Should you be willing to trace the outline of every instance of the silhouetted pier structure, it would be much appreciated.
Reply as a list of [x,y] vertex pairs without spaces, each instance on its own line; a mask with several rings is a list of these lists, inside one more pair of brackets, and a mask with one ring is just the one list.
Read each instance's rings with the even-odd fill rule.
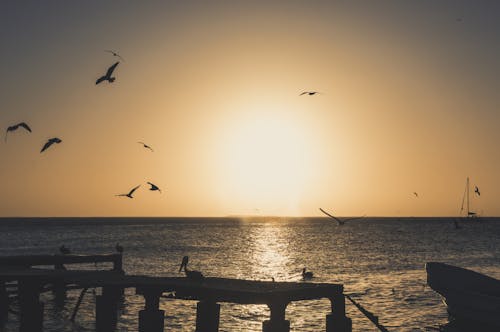
[[[331,301],[331,312],[326,315],[326,332],[352,332],[352,323],[345,313],[345,302],[342,284],[257,281],[220,278],[207,278],[195,280],[184,277],[158,277],[129,275],[123,274],[121,253],[110,255],[56,255],[0,257],[0,321],[6,322],[9,301],[5,286],[7,282],[17,282],[20,308],[20,332],[41,332],[43,328],[43,305],[38,296],[50,285],[57,285],[57,289],[74,288],[102,288],[101,295],[96,296],[96,331],[115,331],[117,320],[117,304],[125,288],[134,288],[136,293],[142,295],[145,300],[144,309],[139,312],[138,327],[139,332],[164,332],[164,310],[160,310],[160,298],[167,292],[175,292],[175,299],[198,301],[196,316],[196,332],[215,332],[219,330],[220,303],[253,304],[267,305],[270,310],[270,319],[263,322],[263,332],[289,332],[291,323],[285,318],[285,311],[288,304],[293,301],[327,298]],[[61,267],[76,263],[93,263],[95,262],[113,262],[113,269],[96,271],[88,270],[68,270]],[[55,269],[34,268],[34,266],[50,266]]]

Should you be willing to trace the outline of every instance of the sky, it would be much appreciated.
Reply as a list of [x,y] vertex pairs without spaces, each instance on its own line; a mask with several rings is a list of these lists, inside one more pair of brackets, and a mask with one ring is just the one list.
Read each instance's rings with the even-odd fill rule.
[[[0,11],[0,128],[5,134],[7,127],[24,121],[33,129],[31,134],[20,128],[0,142],[0,216],[212,216],[255,215],[320,216],[319,206],[338,216],[458,216],[467,179],[481,190],[481,197],[471,193],[471,210],[490,216],[500,215],[500,149],[500,94],[500,1],[101,1],[83,1],[4,1]],[[94,83],[118,58],[104,50],[117,51],[123,59],[114,72],[115,82]],[[63,140],[40,154],[41,146],[52,136]],[[141,184],[133,199],[118,196]],[[162,189],[162,193],[149,190],[148,180]],[[319,91],[315,96],[298,95],[304,91]],[[154,151],[146,150],[138,141],[146,142]]]

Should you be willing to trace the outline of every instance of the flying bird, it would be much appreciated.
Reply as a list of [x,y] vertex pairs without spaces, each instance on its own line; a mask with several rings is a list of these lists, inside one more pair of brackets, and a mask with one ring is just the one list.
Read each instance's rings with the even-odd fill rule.
[[159,191],[161,194],[161,189],[157,186],[154,184],[150,182],[147,182],[147,184],[148,184],[152,187],[148,190],[155,191]]
[[313,278],[313,272],[309,271],[306,272],[306,268],[304,267],[302,271],[302,276],[304,280],[309,280]]
[[56,137],[52,138],[51,138],[45,143],[40,152],[41,153],[47,149],[53,144],[55,143],[58,144],[62,142],[62,140]]
[[126,194],[119,194],[114,196],[120,196],[127,197],[132,199],[133,197],[132,195],[135,191],[136,190],[141,186],[139,185],[130,190],[130,192]]
[[104,51],[112,54],[112,55],[119,58],[123,61],[125,60],[116,52],[112,50],[106,50]]
[[320,94],[320,92],[316,91],[306,91],[302,92],[299,96],[306,95],[312,96],[318,94]]
[[9,132],[17,130],[20,126],[21,127],[28,131],[28,132],[32,132],[31,128],[24,122],[22,122],[15,125],[11,126],[10,126],[7,128],[5,136],[5,142],[7,139],[7,135]]
[[188,267],[189,256],[184,256],[182,262],[180,266],[179,271],[180,272],[184,269],[185,274],[187,278],[195,280],[200,280],[204,278],[203,274],[199,271],[189,270]]
[[478,187],[476,185],[475,188],[474,192],[479,196],[481,195],[481,194]]
[[419,197],[417,192],[413,192],[414,195],[418,198]]
[[110,67],[109,67],[105,75],[102,76],[96,81],[96,85],[106,80],[110,83],[114,82],[116,78],[114,77],[112,77],[113,72],[119,63],[119,61],[115,63]]
[[350,221],[363,218],[364,216],[361,217],[345,218],[342,220],[330,214],[321,208],[319,208],[319,210],[336,221],[340,226],[345,224],[346,221]]
[[148,145],[143,142],[139,142],[141,141],[137,142],[137,143],[142,144],[144,148],[151,150],[151,152],[154,152],[154,150]]

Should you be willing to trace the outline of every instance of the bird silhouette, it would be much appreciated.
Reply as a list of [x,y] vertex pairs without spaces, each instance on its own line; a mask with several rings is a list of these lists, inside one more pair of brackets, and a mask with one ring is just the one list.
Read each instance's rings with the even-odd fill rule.
[[302,276],[304,280],[309,280],[313,278],[313,272],[309,271],[306,272],[306,267],[304,267],[302,271]]
[[122,246],[118,243],[116,243],[115,248],[118,253],[123,253],[124,249],[123,246]]
[[417,192],[413,192],[414,195],[418,198],[419,197]]
[[475,188],[474,192],[479,196],[481,195],[481,194],[478,187],[476,185]]
[[45,143],[40,152],[41,153],[45,151],[47,149],[53,144],[55,143],[58,144],[62,142],[62,140],[56,137],[52,138],[51,138]]
[[64,244],[59,247],[59,252],[64,255],[70,254],[71,252],[72,251],[68,248],[67,248]]
[[141,141],[137,142],[137,143],[142,144],[144,148],[151,150],[151,152],[154,152],[154,150],[148,145],[143,142],[139,142]]
[[116,52],[112,50],[106,50],[104,51],[112,54],[112,55],[119,58],[123,61],[125,60]]
[[307,95],[312,96],[318,94],[320,94],[320,92],[316,91],[305,91],[299,94],[301,95],[298,96]]
[[139,185],[130,190],[130,192],[126,194],[119,194],[114,196],[120,196],[127,197],[132,199],[133,197],[132,195],[135,191],[136,190],[141,186]]
[[28,132],[32,132],[31,128],[24,122],[22,122],[15,125],[11,126],[10,126],[7,128],[5,136],[5,141],[7,141],[7,135],[8,133],[16,130],[20,127],[21,127],[28,131]]
[[321,208],[319,208],[319,210],[336,221],[337,221],[338,225],[342,226],[343,225],[344,225],[346,221],[350,221],[358,219],[364,218],[364,216],[361,217],[345,218],[342,220],[330,214]]
[[159,187],[154,184],[150,182],[147,182],[147,184],[148,184],[152,187],[148,190],[155,191],[159,191],[161,194],[161,191]]
[[180,266],[179,271],[180,272],[184,269],[185,274],[187,278],[195,280],[200,280],[204,278],[203,274],[199,271],[189,270],[188,267],[189,256],[184,256],[182,262]]
[[119,61],[118,61],[108,68],[108,69],[105,75],[101,76],[98,80],[97,78],[96,85],[106,80],[110,83],[114,82],[116,78],[114,77],[112,77],[113,72],[119,63]]

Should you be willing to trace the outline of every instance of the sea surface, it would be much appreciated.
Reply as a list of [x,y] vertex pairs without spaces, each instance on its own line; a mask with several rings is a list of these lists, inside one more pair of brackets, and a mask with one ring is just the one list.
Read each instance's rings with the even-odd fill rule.
[[[452,218],[366,218],[345,223],[342,227],[326,218],[312,218],[232,217],[228,218],[70,218],[0,219],[0,255],[41,254],[57,253],[59,246],[63,244],[71,249],[73,253],[112,253],[117,242],[124,246],[124,269],[129,274],[145,274],[159,276],[179,276],[178,269],[183,256],[189,255],[191,268],[202,271],[205,276],[301,282],[301,271],[304,266],[315,273],[312,282],[343,283],[346,292],[367,309],[379,316],[380,322],[391,331],[431,331],[448,321],[446,310],[439,296],[426,285],[425,262],[438,261],[472,269],[500,279],[500,219],[490,219],[480,222],[461,224],[461,229],[455,229]],[[73,324],[69,320],[79,294],[78,290],[68,291],[68,298],[63,308],[54,305],[53,296],[49,293],[41,295],[45,305],[45,331],[93,331],[95,318],[94,308],[95,292],[87,292]],[[268,307],[260,305],[237,305],[222,303],[221,309],[220,331],[262,331],[262,322],[270,317]],[[291,331],[325,331],[325,316],[330,310],[329,300],[293,302],[287,308],[286,317],[291,323]],[[161,299],[160,307],[165,311],[165,331],[194,331],[196,302],[170,299]],[[118,331],[137,331],[138,311],[143,309],[144,299],[128,289],[120,311]],[[353,319],[353,331],[378,331],[353,305],[346,300],[347,315]],[[2,331],[17,331],[17,316],[10,313],[9,322]],[[82,266],[93,270],[93,265]]]

